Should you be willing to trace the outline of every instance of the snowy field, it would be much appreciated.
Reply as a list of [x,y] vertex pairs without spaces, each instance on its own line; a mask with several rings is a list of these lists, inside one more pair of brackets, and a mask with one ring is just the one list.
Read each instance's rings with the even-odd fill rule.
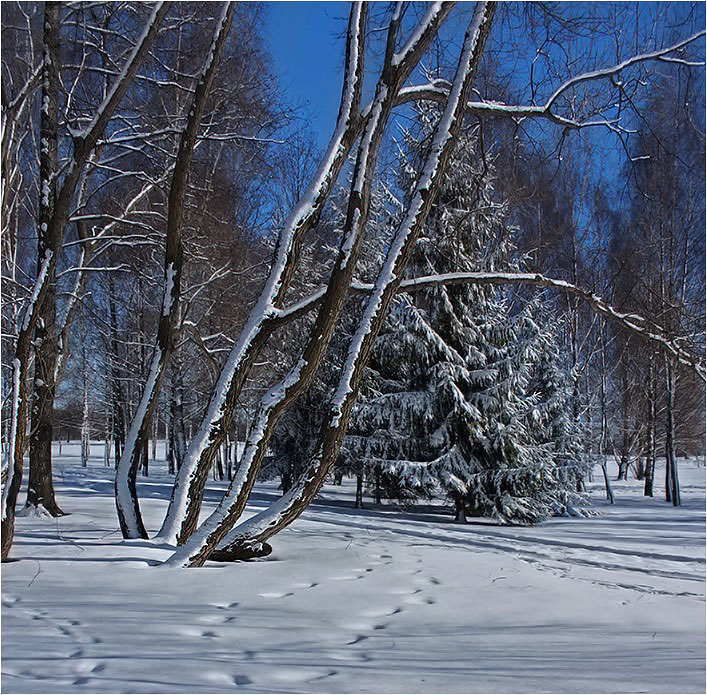
[[[265,560],[244,564],[209,564],[203,569],[168,570],[155,566],[169,551],[143,542],[122,542],[114,509],[112,471],[103,467],[98,445],[87,469],[79,466],[77,446],[65,446],[56,466],[59,503],[70,515],[59,519],[19,518],[11,563],[2,566],[2,693],[104,693],[343,692],[350,693],[705,692],[705,467],[694,461],[680,461],[684,507],[675,509],[661,500],[641,497],[641,482],[613,483],[618,503],[607,507],[597,475],[593,496],[598,517],[555,520],[535,528],[499,527],[480,521],[459,527],[440,514],[352,508],[353,486],[328,486],[301,520],[273,540],[274,553]],[[156,530],[170,490],[158,460],[154,475],[140,485],[145,520]],[[274,483],[259,485],[256,504],[269,502],[277,493]],[[211,483],[206,499],[212,507],[221,483]]]

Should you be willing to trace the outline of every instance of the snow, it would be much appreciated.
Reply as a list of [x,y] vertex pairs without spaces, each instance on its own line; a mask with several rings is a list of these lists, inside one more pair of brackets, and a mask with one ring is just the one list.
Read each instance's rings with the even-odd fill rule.
[[[640,481],[614,481],[617,504],[605,504],[600,474],[591,485],[599,516],[555,519],[535,528],[501,527],[482,520],[462,526],[429,507],[405,512],[373,505],[364,510],[353,510],[353,481],[325,486],[316,503],[292,526],[273,539],[274,554],[262,561],[238,564],[208,563],[204,569],[167,569],[154,565],[170,556],[170,548],[145,541],[121,541],[112,501],[113,470],[102,466],[102,444],[94,443],[87,469],[80,466],[79,443],[71,443],[55,461],[59,502],[72,514],[58,519],[18,518],[12,562],[2,566],[2,685],[4,693],[425,692],[705,692],[705,462],[680,460],[684,507],[674,508],[658,497],[642,498]],[[150,465],[155,474],[139,482],[146,524],[158,527],[168,500],[170,479],[160,459]],[[277,495],[276,483],[259,483],[248,513],[258,512]],[[209,512],[226,484],[209,482],[204,504]]]
[[425,15],[418,25],[401,50],[393,56],[391,62],[393,66],[400,65],[421,41],[431,25],[435,22],[440,15],[444,16],[448,13],[449,9],[445,9],[442,2],[435,2],[429,4]]
[[173,262],[170,262],[167,267],[165,273],[165,286],[162,310],[162,316],[169,316],[174,301],[173,297],[174,289],[174,280],[176,272]]

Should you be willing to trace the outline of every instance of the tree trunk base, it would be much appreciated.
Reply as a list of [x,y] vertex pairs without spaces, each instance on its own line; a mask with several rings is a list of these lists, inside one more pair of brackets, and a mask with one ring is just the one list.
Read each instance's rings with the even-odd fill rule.
[[233,544],[223,548],[218,548],[211,553],[208,558],[209,561],[229,562],[244,561],[265,557],[271,554],[273,548],[266,542],[255,543]]
[[11,561],[8,556],[13,543],[15,522],[14,515],[8,514],[6,518],[2,522],[2,531],[1,536],[2,536],[0,545],[1,549],[0,556],[2,562],[6,562]]
[[56,518],[68,515],[58,506],[57,502],[39,503],[28,502],[23,509],[17,513],[17,516],[29,517],[34,516],[47,516]]

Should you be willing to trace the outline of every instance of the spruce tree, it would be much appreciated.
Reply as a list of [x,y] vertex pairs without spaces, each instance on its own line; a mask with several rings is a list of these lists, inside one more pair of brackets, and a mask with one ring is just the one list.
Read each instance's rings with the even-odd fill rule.
[[[365,384],[345,442],[342,456],[379,472],[400,499],[444,495],[454,503],[456,519],[463,522],[467,513],[494,518],[503,523],[534,523],[567,508],[569,489],[556,409],[563,393],[553,386],[548,349],[550,335],[537,325],[531,305],[513,317],[507,292],[488,286],[461,285],[429,289],[398,300],[375,347]],[[501,206],[493,201],[488,165],[476,153],[476,142],[470,136],[463,140],[410,265],[411,276],[463,271],[517,270],[511,261],[512,249]]]

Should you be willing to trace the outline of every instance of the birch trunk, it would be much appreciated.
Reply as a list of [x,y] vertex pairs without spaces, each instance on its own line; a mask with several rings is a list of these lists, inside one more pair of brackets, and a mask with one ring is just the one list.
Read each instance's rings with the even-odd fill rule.
[[614,496],[607,468],[607,446],[606,442],[607,438],[607,409],[606,396],[607,392],[606,375],[606,352],[607,348],[605,328],[603,320],[601,326],[601,349],[600,353],[601,361],[601,416],[600,453],[600,463],[604,480],[606,493],[606,497],[610,504],[614,504]]
[[84,351],[83,378],[83,404],[82,415],[81,438],[81,463],[83,467],[87,466],[90,450],[89,412],[88,388],[87,377],[87,364],[85,358],[85,348]]
[[648,439],[646,457],[645,477],[644,486],[644,496],[653,496],[653,488],[655,471],[656,453],[656,394],[657,390],[656,385],[654,357],[652,357],[649,367],[649,385],[648,402],[649,406],[648,419]]

